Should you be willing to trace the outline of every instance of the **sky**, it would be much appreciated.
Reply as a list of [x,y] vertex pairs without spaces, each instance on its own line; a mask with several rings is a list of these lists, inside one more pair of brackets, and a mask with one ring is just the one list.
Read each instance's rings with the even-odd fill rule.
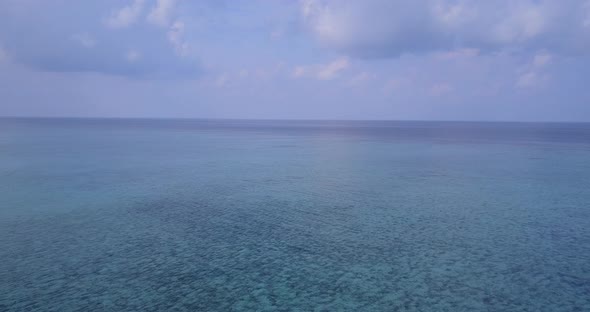
[[0,0],[0,116],[196,118],[309,119],[447,120],[533,121],[590,121],[590,0],[304,0],[300,1],[260,0]]

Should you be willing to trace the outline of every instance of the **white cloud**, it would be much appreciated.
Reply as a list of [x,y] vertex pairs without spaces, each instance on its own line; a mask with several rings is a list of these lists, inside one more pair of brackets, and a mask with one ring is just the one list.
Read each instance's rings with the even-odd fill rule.
[[529,71],[521,74],[518,79],[516,85],[520,88],[527,88],[535,86],[544,81],[546,77],[541,76],[539,73],[533,71]]
[[478,54],[480,53],[478,49],[468,48],[463,48],[461,49],[453,50],[441,52],[436,53],[435,56],[437,59],[444,60],[454,60],[470,58],[480,55]]
[[179,21],[175,21],[170,27],[167,34],[169,40],[174,47],[177,54],[181,56],[185,56],[188,55],[190,49],[188,44],[184,39],[184,32],[185,26],[183,22]]
[[584,17],[582,22],[582,26],[586,28],[590,28],[590,0],[588,0],[583,6]]
[[8,54],[2,46],[1,44],[0,47],[0,63],[1,63],[5,62],[9,60],[9,56]]
[[302,0],[300,6],[304,23],[319,42],[323,45],[351,55],[365,57],[396,57],[402,54],[466,49],[483,50],[532,50],[545,49],[568,53],[590,53],[590,29],[579,26],[590,24],[590,14],[579,13],[590,11],[589,5],[582,0],[559,1],[555,0],[503,0],[491,1],[469,0],[435,0],[413,1],[385,0]]
[[534,56],[533,61],[533,63],[532,61],[534,67],[537,68],[543,67],[547,65],[551,62],[552,58],[552,56],[548,53],[544,51],[542,51]]
[[365,72],[361,72],[354,76],[349,80],[347,84],[352,86],[356,86],[361,85],[369,81],[377,78],[377,75],[364,71]]
[[95,46],[97,42],[94,38],[87,33],[80,33],[72,36],[73,40],[78,42],[83,46],[87,48],[91,48]]
[[[176,6],[176,0],[157,0],[149,12],[146,18],[148,22],[161,27],[168,28],[167,33],[168,41],[172,44],[178,56],[186,56],[189,52],[189,45],[184,39],[185,24],[179,20],[172,21],[173,12]],[[134,0],[131,4],[127,6],[115,11],[105,20],[105,24],[109,27],[114,28],[122,28],[127,27],[136,22],[140,17],[144,7],[145,0]],[[86,47],[92,47],[96,43],[88,36],[84,34],[79,34],[74,39],[80,42]]]
[[257,78],[259,80],[269,80],[279,75],[283,72],[285,65],[285,63],[281,61],[282,62],[278,62],[271,66],[265,67],[259,67],[255,69],[250,71],[253,77]]
[[213,75],[206,79],[208,85],[210,85],[221,88],[221,87],[250,85],[253,83],[266,83],[275,81],[275,78],[280,77],[284,77],[285,72],[284,68],[286,66],[284,62],[278,62],[272,65],[263,67],[263,66],[251,68],[244,68],[238,69],[226,68],[225,70],[219,69],[216,70],[212,68],[211,70],[217,72],[217,74]]
[[292,76],[295,78],[299,78],[305,76],[307,72],[307,70],[305,66],[296,66],[293,71]]
[[127,60],[132,63],[137,61],[141,58],[141,54],[138,51],[134,50],[129,50],[125,55]]
[[528,88],[538,86],[547,83],[551,76],[545,72],[545,68],[551,63],[552,59],[552,55],[545,51],[541,51],[534,56],[529,64],[523,68],[519,69],[519,75],[516,84],[517,87],[522,88]]
[[155,5],[151,10],[148,16],[147,15],[147,20],[152,23],[159,26],[165,27],[169,26],[171,20],[171,16],[175,8],[176,4],[176,0],[157,0]]
[[105,23],[108,27],[113,28],[123,28],[127,27],[131,25],[137,21],[143,9],[144,4],[145,0],[134,0],[131,4],[113,12],[109,17],[105,19]]
[[285,32],[283,29],[279,28],[272,30],[269,37],[273,40],[277,40],[280,39],[285,36]]
[[330,80],[336,78],[340,72],[348,68],[350,64],[349,60],[346,58],[340,58],[332,62],[319,68],[318,67],[317,78],[323,80]]
[[550,13],[547,5],[540,4],[517,2],[509,12],[507,16],[501,18],[494,22],[491,35],[493,41],[499,44],[505,44],[507,45],[526,42],[537,37],[546,31],[552,17]]
[[222,74],[220,74],[216,79],[214,84],[218,87],[222,87],[226,85],[229,82],[230,78],[228,74],[224,73]]
[[325,64],[314,65],[308,66],[296,66],[291,74],[294,78],[307,77],[305,76],[315,78],[319,80],[331,80],[339,77],[342,71],[346,70],[350,65],[349,59],[345,57],[341,57],[329,63]]
[[176,0],[157,0],[147,17],[147,21],[160,27],[167,29],[167,38],[174,48],[177,55],[182,56],[187,56],[190,52],[190,47],[184,38],[185,28],[185,24],[182,20],[174,19],[174,11],[176,7]]
[[239,71],[238,76],[240,78],[248,78],[250,74],[250,73],[247,69],[243,69]]

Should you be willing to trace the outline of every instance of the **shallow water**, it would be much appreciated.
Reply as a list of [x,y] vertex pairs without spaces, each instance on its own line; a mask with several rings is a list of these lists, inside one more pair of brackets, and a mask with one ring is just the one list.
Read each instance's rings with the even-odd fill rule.
[[311,311],[590,311],[590,124],[410,122],[373,122],[56,119],[0,119],[0,311],[158,311],[162,310],[215,311]]

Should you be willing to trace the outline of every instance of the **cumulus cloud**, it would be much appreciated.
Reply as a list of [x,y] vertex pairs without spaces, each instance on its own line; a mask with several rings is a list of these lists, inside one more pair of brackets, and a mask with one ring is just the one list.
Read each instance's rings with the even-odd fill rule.
[[190,51],[190,47],[188,43],[184,39],[184,34],[185,24],[181,21],[177,21],[172,24],[168,30],[167,35],[169,41],[174,47],[177,54],[181,56],[187,56]]
[[222,87],[226,85],[229,81],[229,77],[228,74],[224,73],[218,76],[215,81],[215,85],[218,87]]
[[366,72],[368,71],[364,71],[357,74],[350,78],[347,84],[347,85],[352,86],[358,86],[363,84],[371,80],[373,80],[377,78],[377,74]]
[[104,21],[107,26],[113,28],[122,28],[127,27],[136,22],[140,16],[145,2],[144,0],[135,0],[130,4],[120,9],[113,11]]
[[83,46],[87,48],[91,48],[95,46],[97,43],[95,39],[90,35],[87,33],[81,33],[77,34],[73,34],[72,39],[78,42]]
[[532,63],[534,67],[538,68],[539,67],[543,67],[547,65],[551,62],[552,58],[552,56],[546,52],[540,52],[534,56],[533,61]]
[[561,53],[590,53],[590,29],[586,26],[589,15],[588,2],[581,0],[562,1],[558,0],[504,0],[490,1],[468,0],[435,0],[413,1],[391,0],[302,0],[301,5],[302,17],[305,25],[321,44],[350,55],[365,57],[395,57],[405,53],[416,53],[462,49],[476,49],[481,51],[502,50],[544,49],[557,51]]
[[134,50],[131,50],[126,53],[126,59],[130,62],[135,62],[139,60],[141,56],[141,55],[138,51]]
[[545,51],[541,51],[534,55],[530,63],[523,68],[519,70],[520,72],[518,79],[515,85],[520,88],[528,88],[537,86],[546,83],[550,78],[549,74],[545,72],[545,68],[551,63],[552,59],[552,55]]
[[188,55],[190,51],[190,46],[186,41],[184,37],[185,27],[185,23],[178,19],[174,19],[174,11],[176,10],[177,2],[176,0],[157,0],[146,18],[149,23],[167,29],[167,37],[169,41],[173,46],[178,56],[183,56],[183,57]]
[[583,5],[582,15],[583,13],[583,21],[582,23],[585,28],[590,28],[590,0],[589,1],[585,1],[587,2]]
[[151,10],[148,16],[147,15],[147,20],[152,23],[160,26],[165,27],[169,25],[173,11],[176,5],[176,0],[157,0],[156,3]]
[[296,66],[293,71],[292,75],[294,78],[307,77],[311,77],[320,80],[331,80],[336,78],[340,75],[342,71],[346,70],[350,65],[349,59],[345,57],[341,57],[331,62],[326,64],[322,64],[306,66]]
[[479,55],[479,51],[478,49],[470,48],[461,48],[463,49],[458,49],[454,50],[444,51],[436,53],[435,57],[438,59],[443,60],[453,60],[470,58]]
[[6,62],[9,59],[8,54],[2,47],[0,44],[0,63]]
[[120,1],[72,2],[55,2],[36,0],[28,0],[26,6],[16,1],[0,2],[0,37],[13,61],[36,70],[59,72],[91,72],[137,78],[160,79],[187,79],[196,77],[202,73],[201,67],[194,55],[190,55],[187,44],[183,41],[184,23],[177,21],[165,27],[154,27],[146,22],[148,11],[142,9],[148,2],[144,0],[129,1],[127,6],[120,8]]

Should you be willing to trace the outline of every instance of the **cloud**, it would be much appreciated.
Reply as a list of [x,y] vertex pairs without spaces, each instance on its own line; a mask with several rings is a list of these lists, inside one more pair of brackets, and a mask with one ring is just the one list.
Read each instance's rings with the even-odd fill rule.
[[174,47],[177,54],[181,56],[187,56],[190,52],[190,46],[184,39],[184,32],[185,26],[182,21],[176,21],[169,28],[167,33],[167,37],[170,42]]
[[369,81],[377,78],[376,74],[363,71],[350,78],[347,84],[347,85],[352,86],[358,86],[363,84]]
[[545,52],[540,52],[534,56],[533,61],[532,63],[534,67],[538,68],[543,67],[547,65],[551,62],[552,58],[552,57],[549,53]]
[[131,4],[122,8],[118,10],[113,11],[110,16],[107,17],[104,22],[108,27],[115,28],[124,28],[129,26],[135,23],[139,18],[144,6],[145,0],[134,0]]
[[87,33],[80,33],[72,36],[72,39],[78,42],[83,46],[87,48],[91,48],[95,46],[97,43],[95,39],[90,35]]
[[241,78],[246,78],[250,75],[250,71],[246,69],[241,69],[238,73],[238,77]]
[[583,6],[582,13],[583,11],[583,21],[582,23],[583,27],[588,28],[590,28],[590,1],[586,1],[586,2]]
[[333,79],[338,76],[340,72],[348,68],[350,64],[348,58],[340,58],[326,65],[319,68],[317,74],[318,79],[325,80],[329,80]]
[[331,80],[339,77],[342,71],[346,70],[350,65],[349,59],[345,57],[341,57],[329,63],[325,64],[314,65],[308,66],[296,66],[293,71],[292,76],[295,78],[307,77],[311,77],[320,80]]
[[480,54],[478,49],[470,48],[461,48],[463,49],[459,49],[446,51],[436,53],[435,56],[437,59],[444,60],[454,60],[470,58],[474,57]]
[[284,78],[286,73],[285,68],[286,64],[283,62],[278,62],[269,66],[261,66],[247,69],[243,68],[237,70],[233,69],[229,69],[225,71],[220,71],[217,75],[208,77],[209,78],[204,79],[206,84],[218,87],[239,86],[250,85],[258,83],[266,83],[266,84],[275,82]]
[[507,50],[533,50],[545,49],[560,53],[587,54],[590,50],[590,27],[584,27],[590,19],[590,6],[583,0],[560,1],[556,0],[506,0],[490,1],[468,0],[436,0],[414,1],[388,0],[303,0],[300,7],[304,25],[322,45],[352,56],[363,57],[396,57],[402,54],[467,49],[482,51]]
[[541,85],[546,83],[550,78],[549,74],[545,73],[545,68],[551,63],[552,59],[552,55],[545,51],[541,51],[534,55],[534,56],[528,65],[521,69],[520,68],[520,73],[517,81],[516,86],[520,88],[529,88]]
[[118,1],[74,2],[55,2],[36,0],[29,0],[26,5],[20,2],[0,2],[0,39],[14,62],[39,71],[62,72],[89,72],[145,79],[192,79],[202,74],[203,70],[195,55],[192,55],[184,38],[184,24],[178,20],[165,28],[154,27],[146,22],[144,18],[147,13],[141,8],[148,2],[143,0],[130,1],[124,8],[117,8]]
[[285,36],[285,32],[283,29],[279,28],[272,30],[270,34],[270,38],[273,40],[277,40],[282,38]]
[[178,19],[174,19],[174,13],[177,4],[175,0],[156,0],[155,4],[146,18],[149,23],[167,29],[167,37],[170,43],[173,45],[178,56],[187,56],[190,52],[190,46],[184,38],[185,28],[185,23]]
[[126,53],[126,58],[129,62],[133,62],[132,63],[137,61],[141,58],[141,54],[137,51],[135,50],[131,50]]
[[171,17],[176,5],[176,0],[156,0],[156,3],[151,10],[148,16],[147,15],[147,20],[152,23],[159,26],[165,27],[169,26],[170,20],[171,22]]
[[0,45],[0,63],[2,63],[8,61],[9,59],[8,53],[2,48],[2,45]]
[[215,86],[219,87],[223,87],[228,83],[230,79],[228,74],[227,73],[223,73],[219,75],[218,76],[215,80]]

